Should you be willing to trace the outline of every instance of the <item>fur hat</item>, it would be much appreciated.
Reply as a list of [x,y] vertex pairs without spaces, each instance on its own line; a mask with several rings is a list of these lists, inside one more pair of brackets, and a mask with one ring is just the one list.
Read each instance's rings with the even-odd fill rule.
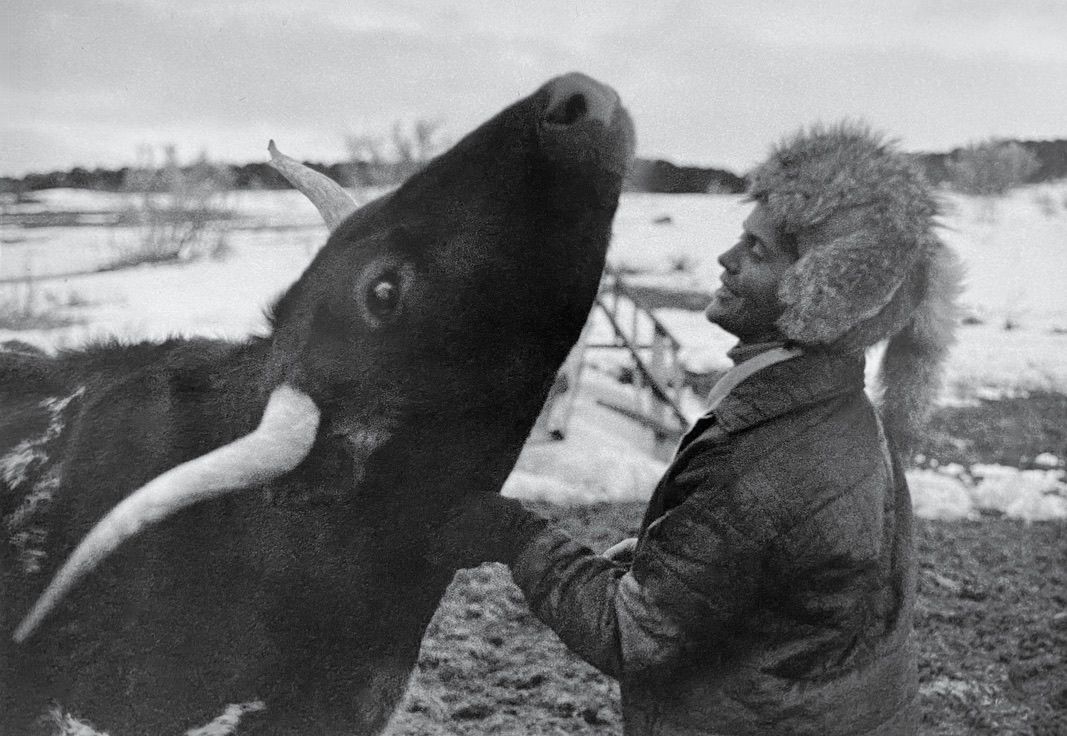
[[962,271],[956,255],[934,233],[939,207],[919,168],[892,143],[858,123],[843,123],[799,132],[776,147],[768,159],[750,174],[749,197],[765,206],[780,232],[795,239],[799,259],[782,278],[778,293],[786,308],[778,323],[784,335],[797,343],[839,351],[857,351],[889,338],[881,369],[883,421],[897,445],[907,446],[920,427],[940,385],[942,363],[953,340]]

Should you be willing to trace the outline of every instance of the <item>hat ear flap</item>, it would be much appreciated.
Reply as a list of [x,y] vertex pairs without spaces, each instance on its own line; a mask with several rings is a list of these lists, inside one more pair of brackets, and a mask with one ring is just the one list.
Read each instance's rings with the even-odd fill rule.
[[858,231],[820,243],[806,252],[783,276],[779,285],[778,294],[786,309],[778,320],[778,326],[786,337],[803,344],[818,345],[831,344],[861,323],[878,314],[890,302],[914,264],[916,254],[887,238],[875,238],[870,232]]
[[880,377],[882,389],[880,409],[887,432],[901,452],[911,449],[937,397],[941,384],[944,364],[951,346],[954,342],[960,315],[957,301],[962,289],[964,268],[956,254],[934,238],[931,242],[931,253],[918,271],[922,272],[923,293],[905,328],[891,337],[882,358]]

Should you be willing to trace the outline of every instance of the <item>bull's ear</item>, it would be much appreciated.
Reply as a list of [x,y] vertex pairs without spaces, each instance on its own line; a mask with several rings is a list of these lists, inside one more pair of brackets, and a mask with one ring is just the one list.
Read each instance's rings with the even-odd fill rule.
[[279,151],[272,139],[267,146],[271,157],[270,165],[285,177],[294,187],[308,198],[321,214],[328,228],[331,232],[350,214],[357,209],[358,205],[353,197],[337,183],[328,177],[309,168]]

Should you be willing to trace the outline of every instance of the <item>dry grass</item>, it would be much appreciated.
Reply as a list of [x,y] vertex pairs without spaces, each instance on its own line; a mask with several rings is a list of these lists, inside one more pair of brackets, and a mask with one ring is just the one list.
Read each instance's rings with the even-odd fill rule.
[[29,280],[22,283],[7,284],[0,286],[0,329],[15,331],[58,328],[77,324],[79,321],[66,312],[66,307],[77,305],[56,298],[54,294],[40,289],[35,281]]

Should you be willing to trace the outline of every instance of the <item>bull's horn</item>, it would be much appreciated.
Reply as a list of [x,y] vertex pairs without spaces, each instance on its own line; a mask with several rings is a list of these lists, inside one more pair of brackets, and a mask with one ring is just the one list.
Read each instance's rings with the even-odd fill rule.
[[267,147],[271,157],[270,165],[285,177],[294,187],[308,198],[321,214],[328,228],[332,232],[336,227],[341,222],[358,207],[356,201],[344,188],[328,177],[311,169],[279,151],[271,139]]
[[23,642],[76,584],[122,544],[150,525],[158,522],[190,505],[269,481],[295,468],[308,454],[316,437],[320,413],[312,398],[284,383],[271,394],[258,427],[249,434],[213,451],[169,470],[125,498],[94,526],[67,560],[12,636],[16,642]]

